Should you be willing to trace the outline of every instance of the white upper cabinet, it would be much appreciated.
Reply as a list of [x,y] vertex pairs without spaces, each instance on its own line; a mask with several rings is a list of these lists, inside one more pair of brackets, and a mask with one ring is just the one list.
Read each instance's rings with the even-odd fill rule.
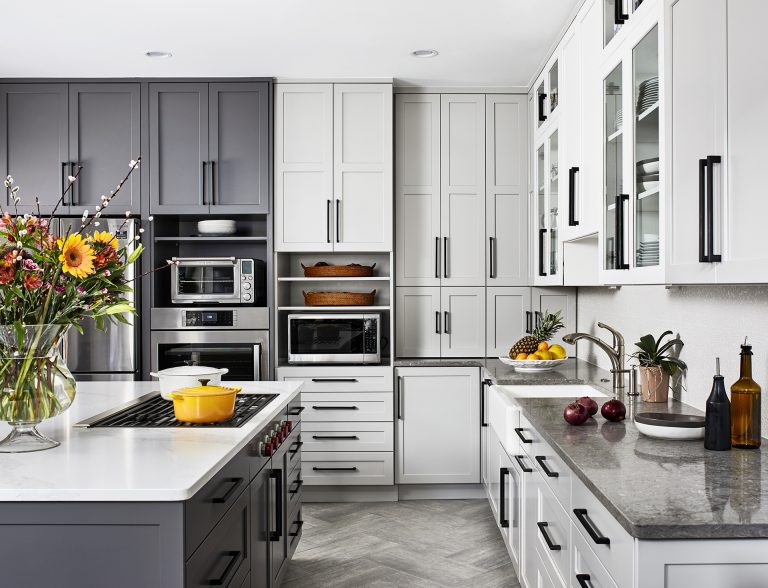
[[441,291],[442,321],[441,350],[441,357],[485,357],[485,287],[443,287]]
[[531,331],[533,322],[531,306],[531,289],[527,287],[488,287],[486,297],[486,314],[487,318],[486,335],[487,340],[486,347],[488,357],[507,356],[511,347],[527,333]]
[[277,84],[275,91],[275,251],[392,251],[392,88],[389,84]]
[[443,317],[441,311],[441,289],[437,287],[397,287],[396,292],[396,352],[398,357],[441,357],[441,348],[442,323]]
[[520,286],[529,284],[528,253],[529,249],[527,178],[524,153],[527,145],[526,121],[527,117],[527,98],[523,95],[487,95],[486,100],[486,232],[488,251],[486,258],[486,277],[488,286]]
[[562,240],[559,232],[563,221],[560,213],[561,201],[561,190],[564,185],[562,171],[563,167],[560,129],[555,125],[548,127],[549,132],[536,147],[534,158],[534,236],[533,244],[535,265],[533,269],[533,284],[538,285],[563,285],[562,258]]

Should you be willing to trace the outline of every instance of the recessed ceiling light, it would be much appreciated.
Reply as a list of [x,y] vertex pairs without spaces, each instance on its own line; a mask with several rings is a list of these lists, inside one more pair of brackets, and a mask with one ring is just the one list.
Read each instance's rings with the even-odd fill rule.
[[411,52],[411,56],[422,58],[429,58],[434,57],[438,55],[438,51],[433,49],[423,49],[417,50]]
[[172,53],[165,51],[148,51],[144,53],[147,57],[155,59],[166,59],[172,57]]

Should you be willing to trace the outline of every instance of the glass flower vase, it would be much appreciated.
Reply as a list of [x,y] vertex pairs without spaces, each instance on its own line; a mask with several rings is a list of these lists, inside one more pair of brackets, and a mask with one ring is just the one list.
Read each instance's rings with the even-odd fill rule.
[[40,325],[0,325],[0,421],[8,422],[12,429],[9,435],[0,441],[0,453],[28,452],[48,449],[58,446],[58,442],[43,435],[37,429],[37,425],[44,420],[57,416],[69,408],[76,395],[76,383],[59,352],[58,347],[70,325],[44,324]]

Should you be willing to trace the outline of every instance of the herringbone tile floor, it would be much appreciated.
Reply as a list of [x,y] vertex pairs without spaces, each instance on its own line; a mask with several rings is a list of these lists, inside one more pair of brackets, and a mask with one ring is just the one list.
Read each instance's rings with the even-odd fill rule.
[[515,588],[520,586],[487,502],[483,500],[420,500],[391,503],[351,503],[305,504],[303,508],[303,537],[282,585],[286,588],[435,587]]

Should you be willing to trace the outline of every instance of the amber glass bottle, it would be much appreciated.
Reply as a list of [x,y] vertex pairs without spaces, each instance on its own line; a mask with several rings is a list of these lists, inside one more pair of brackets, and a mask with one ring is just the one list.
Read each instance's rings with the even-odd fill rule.
[[731,435],[732,446],[736,448],[759,448],[761,443],[761,391],[759,386],[752,378],[752,347],[745,342],[741,347],[741,354],[740,377],[731,387]]

